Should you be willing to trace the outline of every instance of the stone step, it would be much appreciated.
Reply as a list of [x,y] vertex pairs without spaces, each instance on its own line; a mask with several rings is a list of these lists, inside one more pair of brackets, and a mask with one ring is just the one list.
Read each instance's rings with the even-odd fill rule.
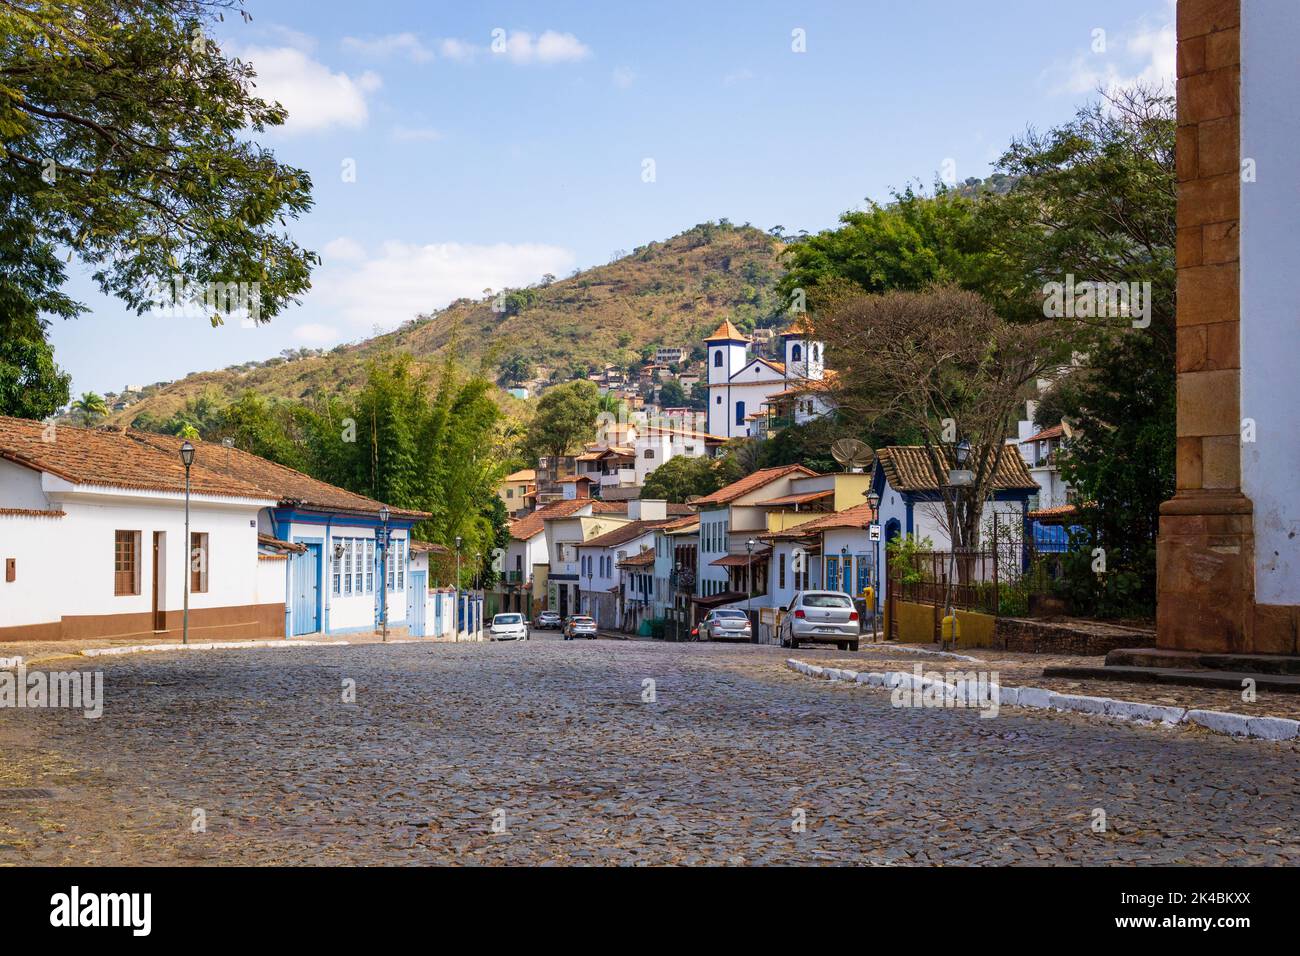
[[1185,651],[1141,647],[1114,649],[1106,654],[1105,665],[1171,669],[1204,670],[1238,672],[1250,674],[1300,675],[1300,656],[1286,655],[1243,654]]
[[1042,676],[1078,679],[1091,679],[1191,686],[1235,690],[1243,690],[1243,679],[1255,680],[1255,689],[1287,693],[1300,693],[1300,675],[1284,675],[1222,670],[1112,665],[1103,666],[1089,665],[1061,665],[1045,667]]

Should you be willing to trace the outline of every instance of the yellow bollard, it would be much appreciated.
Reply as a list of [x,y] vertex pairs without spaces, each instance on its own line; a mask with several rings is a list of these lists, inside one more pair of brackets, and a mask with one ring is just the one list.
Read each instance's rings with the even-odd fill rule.
[[960,623],[954,611],[952,615],[945,616],[942,620],[941,625],[941,630],[942,640],[946,643],[950,642],[955,646],[960,637]]

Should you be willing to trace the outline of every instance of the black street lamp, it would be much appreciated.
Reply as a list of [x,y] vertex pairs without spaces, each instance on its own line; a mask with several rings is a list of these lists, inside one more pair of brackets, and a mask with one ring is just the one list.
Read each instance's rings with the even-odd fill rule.
[[[747,584],[748,590],[746,606],[747,614],[753,626],[753,618],[752,600],[754,589],[752,567],[753,552],[757,543],[756,539],[751,538],[746,541],[747,557]],[[757,640],[757,628],[755,624],[753,628],[754,639]]]
[[[878,574],[879,556],[879,549],[882,543],[879,538],[875,541],[870,541],[872,559],[870,587],[872,591],[872,643],[876,643],[876,627],[877,607],[882,595]],[[866,498],[872,514],[868,529],[869,539],[871,535],[871,526],[879,527],[879,508],[881,497],[879,493],[873,489],[867,491]]]
[[380,562],[381,572],[381,615],[382,641],[387,642],[387,620],[388,612],[387,603],[388,599],[387,576],[387,561],[389,550],[389,536],[388,525],[390,517],[390,509],[385,505],[379,510],[379,517],[382,525],[381,538],[381,558]]
[[457,608],[457,632],[455,640],[459,641],[461,631],[465,622],[465,611],[462,607],[462,601],[460,585],[461,561],[461,551],[463,543],[463,537],[458,535],[454,540],[456,556],[456,575],[454,586]]
[[187,562],[183,590],[183,631],[182,640],[183,644],[188,644],[188,625],[189,593],[192,580],[192,567],[193,558],[190,531],[190,470],[195,458],[195,448],[191,442],[187,440],[180,446],[180,457],[185,469],[184,530],[185,547],[184,552],[187,556]]

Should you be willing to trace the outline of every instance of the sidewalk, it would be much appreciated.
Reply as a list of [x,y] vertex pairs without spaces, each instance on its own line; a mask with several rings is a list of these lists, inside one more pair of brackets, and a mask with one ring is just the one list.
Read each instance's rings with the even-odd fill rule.
[[[184,647],[179,640],[128,638],[124,639],[95,639],[42,642],[16,642],[0,643],[0,660],[20,657],[27,666],[39,665],[45,662],[81,658],[90,659],[84,652],[105,649],[143,647],[175,648],[179,650]],[[233,651],[256,641],[286,647],[336,645],[362,645],[383,643],[380,632],[335,636],[316,634],[290,638],[237,639],[226,641],[204,639],[191,641],[191,645],[230,645]],[[395,637],[390,635],[388,643],[428,643],[433,644],[456,643],[450,638],[425,638]],[[474,643],[463,639],[460,643]]]
[[[1102,658],[1010,652],[984,648],[959,648],[955,654],[976,660],[972,661],[937,655],[938,644],[863,644],[858,654],[835,653],[827,657],[815,656],[818,665],[856,670],[891,670],[910,671],[918,661],[929,671],[998,671],[999,684],[1036,687],[1058,692],[1258,716],[1282,717],[1300,721],[1300,695],[1258,690],[1254,702],[1243,700],[1241,691],[1111,680],[1093,680],[1043,676],[1044,668],[1051,666],[1096,666],[1102,664]],[[791,657],[802,657],[807,648],[789,652]],[[908,648],[930,653],[909,653]]]

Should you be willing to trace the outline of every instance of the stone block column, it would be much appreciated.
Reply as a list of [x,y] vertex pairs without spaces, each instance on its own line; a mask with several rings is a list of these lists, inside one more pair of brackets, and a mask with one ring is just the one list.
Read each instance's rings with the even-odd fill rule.
[[1177,476],[1175,497],[1162,506],[1159,530],[1157,640],[1161,648],[1249,652],[1254,601],[1252,503],[1241,491],[1240,328],[1240,0],[1179,0],[1177,11],[1177,402]]

